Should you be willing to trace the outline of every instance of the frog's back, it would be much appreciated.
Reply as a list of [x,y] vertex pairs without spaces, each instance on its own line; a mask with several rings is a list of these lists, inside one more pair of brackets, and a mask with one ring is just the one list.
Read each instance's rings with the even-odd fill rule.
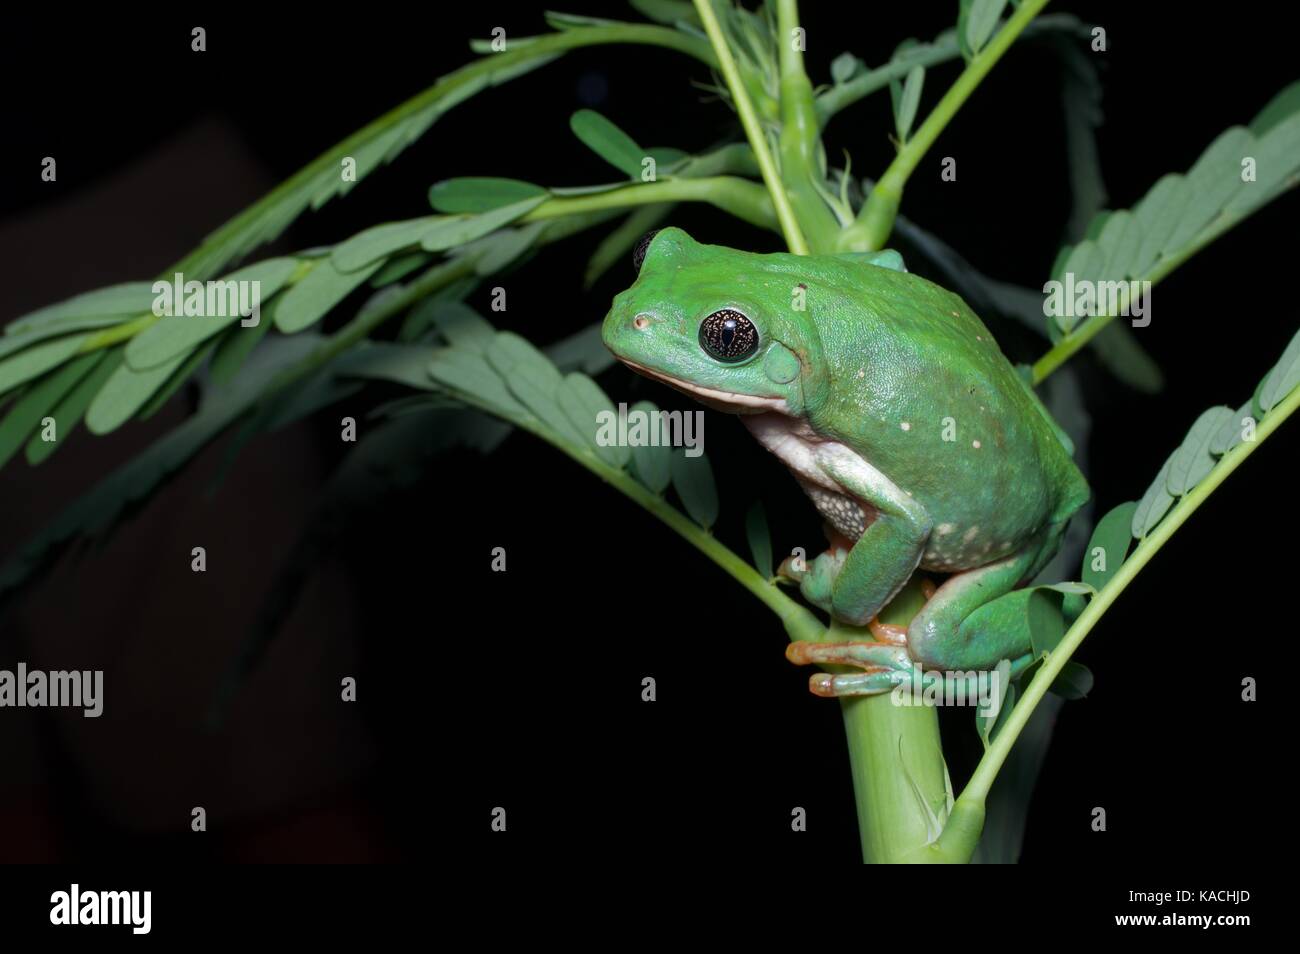
[[[1010,549],[1048,524],[1063,521],[1088,499],[1087,486],[1056,423],[1036,395],[1001,352],[987,328],[958,296],[916,275],[854,263],[826,268],[823,285],[810,294],[810,304],[831,379],[824,384],[825,403],[813,421],[814,428],[846,441],[899,486],[928,507],[937,525],[960,537],[970,534],[974,545],[957,548],[994,554]],[[855,276],[853,268],[868,270]]]

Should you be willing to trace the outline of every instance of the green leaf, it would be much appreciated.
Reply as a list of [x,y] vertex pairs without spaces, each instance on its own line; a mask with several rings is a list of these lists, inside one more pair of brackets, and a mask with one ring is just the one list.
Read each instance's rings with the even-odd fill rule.
[[589,375],[595,375],[605,370],[615,362],[612,354],[604,344],[601,335],[601,322],[595,322],[583,329],[545,348],[545,353],[560,370],[579,370]]
[[[145,370],[171,361],[177,357],[189,353],[204,341],[244,318],[239,312],[239,293],[233,290],[243,283],[258,283],[259,322],[271,320],[259,314],[261,304],[269,301],[284,285],[300,266],[294,258],[279,258],[260,262],[231,273],[211,287],[223,286],[221,303],[205,300],[205,310],[217,303],[213,311],[225,311],[229,314],[194,316],[179,314],[164,316],[131,339],[126,348],[126,361],[136,370]],[[175,303],[174,310],[181,310],[181,303]]]
[[1069,659],[1064,665],[1050,686],[1048,690],[1067,700],[1077,700],[1085,698],[1094,686],[1094,679],[1092,673],[1081,664]]
[[[956,34],[959,50],[964,60],[968,62],[976,55],[969,41],[970,31],[969,27],[971,13],[975,0],[959,0],[959,10],[956,28]],[[895,57],[899,56],[896,51]]]
[[1222,133],[1205,151],[1189,171],[1186,180],[1189,198],[1176,226],[1165,241],[1164,254],[1169,255],[1189,245],[1223,209],[1228,200],[1244,186],[1241,177],[1241,157],[1254,147],[1253,136],[1243,127],[1232,127]]
[[695,457],[686,456],[686,448],[673,448],[670,454],[672,483],[688,515],[705,529],[709,529],[716,521],[719,507],[717,491],[711,466],[706,456],[702,453]]
[[62,364],[74,355],[90,335],[84,333],[37,343],[15,355],[0,359],[0,394],[7,392],[16,386],[38,377],[47,371]]
[[1258,423],[1258,419],[1254,418],[1252,411],[1253,401],[1247,401],[1230,418],[1226,419],[1210,443],[1210,452],[1219,457],[1244,440],[1244,423],[1248,418]]
[[545,201],[546,196],[536,196],[472,216],[451,217],[440,220],[425,232],[420,241],[421,247],[427,251],[441,251],[468,243],[513,222]]
[[986,749],[1009,717],[1014,706],[1018,691],[1015,683],[1009,682],[1006,686],[996,710],[986,713],[984,709],[977,709],[976,720],[977,731]]
[[584,434],[575,428],[558,404],[557,395],[563,377],[550,361],[528,341],[511,332],[499,332],[486,353],[487,361],[503,379],[509,391],[532,413],[558,435],[579,446],[587,443]]
[[429,320],[451,345],[484,354],[494,341],[497,333],[494,327],[469,306],[460,301],[433,300],[429,309]]
[[[78,357],[36,382],[18,397],[0,425],[0,466],[6,463],[47,415],[103,357],[102,353],[89,353]],[[58,434],[56,417],[55,438]]]
[[[1105,254],[1095,241],[1085,240],[1074,247],[1064,267],[1063,274],[1073,274],[1076,285],[1082,281],[1096,281],[1105,265]],[[1056,324],[1062,331],[1067,333],[1081,320],[1087,316],[1077,314],[1072,302],[1066,302],[1060,313],[1054,316]]]
[[839,84],[847,82],[865,68],[863,62],[851,53],[845,52],[836,57],[830,65],[830,71],[834,83]]
[[745,522],[746,534],[755,567],[764,579],[770,580],[774,577],[773,564],[773,552],[769,527],[762,501],[755,501],[747,513]]
[[610,418],[617,419],[617,413],[612,402],[600,387],[592,379],[581,373],[571,372],[564,378],[557,391],[557,402],[572,424],[585,438],[585,443],[605,462],[620,469],[626,467],[630,458],[630,449],[616,440],[603,442],[599,439],[602,431],[606,429]]
[[909,137],[918,109],[924,82],[925,68],[917,64],[910,69],[903,82],[891,81],[890,87],[894,113],[896,133],[900,143],[905,143]]
[[1300,331],[1292,338],[1279,361],[1267,376],[1266,382],[1260,394],[1260,406],[1266,413],[1282,401],[1300,382]]
[[181,364],[141,408],[138,415],[141,420],[146,420],[163,407],[188,380],[216,348],[217,342],[213,340],[189,354]]
[[1233,421],[1234,411],[1226,406],[1216,406],[1202,413],[1189,431],[1181,446],[1176,450],[1171,460],[1167,477],[1167,490],[1175,497],[1184,495],[1194,488],[1213,468],[1216,462],[1210,448],[1214,439],[1225,423]]
[[[494,54],[460,68],[439,79],[437,83],[322,154],[264,198],[210,234],[198,249],[175,267],[189,279],[203,280],[262,244],[275,238],[308,207],[318,208],[335,195],[344,194],[380,165],[391,161],[410,144],[421,137],[443,113],[481,91],[514,78],[554,60],[560,54],[532,51],[517,43],[511,50]],[[355,178],[345,181],[343,161],[355,160]]]
[[527,199],[547,195],[547,189],[532,183],[508,178],[480,177],[460,177],[439,182],[430,187],[428,198],[432,208],[442,213],[478,213],[517,203]]
[[87,429],[92,433],[101,436],[112,432],[136,414],[149,398],[185,363],[187,356],[182,354],[165,363],[140,371],[134,370],[126,362],[117,367],[104,386],[91,402],[85,417]]
[[1157,181],[1135,208],[1134,212],[1142,231],[1142,240],[1137,260],[1134,264],[1134,274],[1146,275],[1165,249],[1191,199],[1191,194],[1184,176],[1177,174],[1168,174]]
[[209,369],[210,378],[214,384],[224,385],[232,380],[251,352],[270,330],[274,324],[273,305],[271,314],[265,314],[256,326],[246,327],[237,324],[224,334],[217,344]]
[[1162,390],[1165,382],[1164,374],[1151,356],[1141,347],[1130,328],[1119,322],[1110,322],[1090,342],[1098,359],[1116,378],[1134,389],[1146,394],[1153,394]]
[[648,19],[662,24],[671,25],[682,23],[695,25],[699,24],[697,11],[689,0],[629,0],[630,5]]
[[583,15],[563,13],[554,11],[546,11],[544,15],[547,25],[557,30],[579,29],[596,26],[605,26],[616,25],[618,21],[602,18]]
[[25,449],[25,456],[30,465],[35,466],[42,462],[56,450],[65,443],[83,417],[91,401],[112,374],[124,362],[124,344],[110,350],[96,353],[100,359],[89,373],[82,377],[71,391],[62,398],[48,414],[55,419],[55,441],[45,441],[40,431],[33,433]]
[[1248,125],[1255,137],[1261,137],[1285,119],[1300,112],[1300,79],[1291,83],[1276,94]]
[[427,368],[430,377],[454,394],[462,395],[496,413],[517,422],[531,422],[534,416],[510,393],[501,377],[481,355],[459,348],[448,348],[435,351]]
[[351,272],[386,258],[401,250],[417,245],[433,227],[447,221],[446,217],[434,215],[378,225],[357,234],[336,246],[329,257],[338,272]]
[[475,271],[477,275],[484,276],[494,274],[503,270],[529,251],[541,236],[547,226],[546,221],[536,221],[517,228],[505,229],[482,241],[487,243],[486,250],[475,263]]
[[61,330],[69,330],[68,325],[82,319],[90,319],[102,325],[113,324],[142,313],[150,312],[155,298],[152,282],[132,282],[108,287],[77,295],[62,302],[36,310],[10,322],[4,329],[7,336],[52,326]]
[[1172,506],[1175,498],[1168,492],[1167,486],[1169,472],[1177,449],[1167,459],[1154,480],[1139,502],[1133,514],[1132,535],[1140,540],[1144,539],[1159,522]]
[[433,256],[422,251],[417,251],[391,258],[370,278],[370,287],[379,288],[398,281],[431,261]]
[[[633,476],[654,493],[662,494],[671,483],[673,448],[663,445],[636,444],[630,448],[632,460],[631,469]],[[629,409],[629,414],[643,414],[653,421],[657,432],[660,410],[654,403],[647,401],[639,401]]]
[[1104,265],[1099,269],[1098,277],[1110,280],[1118,280],[1134,277],[1132,270],[1139,253],[1141,242],[1141,229],[1134,214],[1127,210],[1120,210],[1109,215],[1096,241],[1104,255]]
[[[122,515],[129,504],[142,499],[243,412],[261,395],[266,385],[288,362],[296,361],[320,345],[321,339],[313,334],[279,341],[280,347],[255,356],[246,374],[242,375],[237,388],[209,391],[197,414],[100,481],[91,491],[79,498],[0,568],[0,594],[8,593],[48,563],[63,546],[80,535],[105,533]],[[105,362],[112,362],[121,349],[110,353]]]
[[964,28],[967,47],[975,54],[982,50],[996,28],[1008,0],[971,0]]
[[1084,553],[1081,580],[1099,592],[1124,562],[1133,538],[1133,518],[1138,505],[1136,502],[1125,502],[1113,508],[1098,521]]
[[282,334],[295,334],[320,321],[330,310],[366,281],[380,266],[382,262],[374,262],[370,266],[345,273],[340,271],[329,258],[317,262],[310,272],[285,294],[275,307],[274,324]]
[[1054,650],[1059,643],[1065,632],[1064,620],[1061,612],[1061,595],[1043,587],[1035,587],[1024,591],[1026,620],[1030,637],[1031,648],[1035,655],[1041,656]]
[[646,153],[633,139],[600,113],[589,109],[583,109],[574,113],[570,120],[571,130],[586,146],[611,165],[623,172],[630,178],[639,178]]
[[1300,112],[1275,124],[1256,142],[1254,150],[1256,181],[1242,183],[1242,187],[1225,209],[1230,214],[1246,214],[1273,197],[1287,178],[1300,169]]

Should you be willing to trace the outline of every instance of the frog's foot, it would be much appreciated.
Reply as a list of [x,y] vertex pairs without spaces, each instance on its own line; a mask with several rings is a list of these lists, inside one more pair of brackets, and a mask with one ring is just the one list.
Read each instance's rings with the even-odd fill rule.
[[863,672],[843,674],[819,673],[810,677],[809,688],[813,694],[824,697],[872,695],[891,691],[896,685],[912,680],[914,672],[913,662],[905,647],[882,642],[852,641],[848,642],[793,642],[786,649],[787,659],[798,665],[844,665],[859,668]]
[[793,558],[787,558],[780,566],[777,574],[798,582],[803,597],[811,604],[829,612],[831,609],[834,584],[840,573],[849,554],[848,549],[834,548],[821,554],[811,561],[805,562],[801,568]]

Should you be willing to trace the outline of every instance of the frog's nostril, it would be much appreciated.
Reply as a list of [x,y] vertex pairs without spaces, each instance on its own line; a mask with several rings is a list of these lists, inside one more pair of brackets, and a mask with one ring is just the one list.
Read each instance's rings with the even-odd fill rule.
[[632,323],[634,328],[638,330],[646,330],[651,324],[650,318],[644,314],[639,314],[634,319]]

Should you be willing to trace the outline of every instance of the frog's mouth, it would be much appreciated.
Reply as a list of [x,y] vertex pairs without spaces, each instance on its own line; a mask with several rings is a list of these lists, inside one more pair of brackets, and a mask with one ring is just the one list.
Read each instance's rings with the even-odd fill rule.
[[770,412],[789,414],[789,407],[784,397],[749,395],[710,388],[688,382],[654,370],[625,358],[619,358],[623,363],[642,375],[666,384],[673,388],[694,398],[712,409],[735,414],[760,414]]

